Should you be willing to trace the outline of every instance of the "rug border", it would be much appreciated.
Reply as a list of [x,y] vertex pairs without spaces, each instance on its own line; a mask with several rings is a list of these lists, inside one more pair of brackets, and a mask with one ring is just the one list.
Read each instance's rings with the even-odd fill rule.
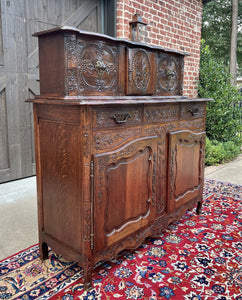
[[225,184],[231,186],[242,188],[242,183],[241,185],[239,184],[233,183],[228,181],[224,181],[216,179],[209,178],[205,176],[204,179],[204,181],[210,181],[217,182],[223,184]]

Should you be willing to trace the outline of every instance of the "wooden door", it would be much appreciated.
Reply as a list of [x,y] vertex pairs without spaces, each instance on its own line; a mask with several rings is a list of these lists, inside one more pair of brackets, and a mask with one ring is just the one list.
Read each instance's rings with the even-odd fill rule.
[[115,249],[125,248],[125,245],[130,247],[130,243],[134,246],[140,241],[135,239],[125,239],[134,233],[149,226],[154,219],[156,214],[154,189],[155,183],[155,165],[154,161],[156,156],[157,141],[156,137],[150,138],[141,138],[134,141],[115,151],[94,156],[94,221],[94,251],[97,252],[116,244]]
[[169,142],[168,187],[168,211],[170,212],[187,203],[202,194],[204,171],[205,140],[205,133],[196,133],[189,131],[177,131],[169,134]]
[[24,102],[28,98],[32,98],[39,93],[38,49],[37,38],[31,37],[34,32],[45,30],[58,26],[63,25],[73,26],[83,30],[102,32],[104,27],[101,21],[101,14],[104,14],[103,9],[105,1],[97,0],[47,0],[43,1],[35,0],[26,0],[10,1],[0,0],[1,11],[0,18],[0,125],[0,182],[4,182],[33,175],[35,174],[34,140],[33,136],[32,105]]

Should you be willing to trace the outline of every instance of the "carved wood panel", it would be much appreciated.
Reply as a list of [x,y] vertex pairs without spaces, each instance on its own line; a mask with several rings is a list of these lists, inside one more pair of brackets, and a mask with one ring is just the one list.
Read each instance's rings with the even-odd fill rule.
[[203,117],[202,119],[198,119],[190,120],[179,121],[178,125],[179,129],[180,130],[185,129],[197,132],[201,132],[205,130],[205,120]]
[[157,135],[158,139],[157,148],[157,156],[154,157],[154,162],[156,165],[156,184],[153,189],[155,191],[156,195],[156,210],[157,214],[160,214],[165,210],[166,206],[166,179],[167,165],[166,161],[167,157],[167,141],[166,143],[167,129],[165,125],[158,124],[160,125],[146,125],[145,129],[144,131],[146,135]]
[[167,157],[167,146],[166,141],[163,141],[163,143],[158,143],[157,148],[157,170],[156,189],[155,187],[156,193],[156,210],[157,214],[160,214],[164,212],[166,208],[166,183],[167,165],[166,161]]
[[160,122],[164,123],[173,121],[178,119],[179,115],[179,105],[177,104],[167,104],[169,105],[151,106],[145,107],[144,112],[144,121],[148,123],[155,123]]
[[99,94],[100,93],[110,95],[117,91],[118,87],[118,68],[119,48],[105,43],[101,41],[95,42],[89,42],[81,41],[72,36],[67,36],[65,40],[65,45],[67,56],[66,60],[68,67],[66,81],[66,92],[70,95],[75,95],[90,94],[90,90],[94,94]]
[[[60,242],[70,243],[73,249],[80,250],[80,245],[76,236],[77,231],[81,234],[82,230],[80,214],[80,195],[79,191],[80,179],[80,170],[79,159],[80,153],[79,136],[79,128],[78,124],[72,123],[65,123],[40,119],[39,122],[39,152],[45,154],[41,156],[41,170],[40,174],[43,187],[42,192],[43,201],[42,230],[48,235],[53,236]],[[88,212],[89,206],[84,203],[84,211]],[[85,238],[87,233],[84,233]],[[85,230],[88,231],[86,226]]]
[[201,191],[203,182],[205,143],[205,133],[197,133],[189,131],[177,131],[169,134],[169,146],[168,169],[168,205],[169,211],[175,209],[194,198],[198,196]]
[[[94,219],[97,218],[101,221],[95,224],[95,252],[112,244],[134,232],[142,227],[146,227],[153,219],[155,215],[155,195],[153,192],[156,185],[156,137],[147,137],[134,140],[118,150],[111,152],[94,156],[95,176],[94,213]],[[132,185],[128,184],[133,181]]]
[[[127,158],[120,158],[107,167],[106,171],[107,181],[107,204],[105,214],[106,218],[105,229],[106,236],[111,236],[120,231],[130,222],[136,222],[140,219],[145,219],[149,214],[150,203],[152,198],[151,176],[152,172],[152,150],[149,146],[143,149],[138,151],[133,155]],[[140,202],[131,201],[127,203],[127,199],[131,199],[133,198],[140,199]],[[137,185],[127,185],[127,183],[135,179]],[[119,197],[119,202],[115,201]],[[119,183],[117,187],[117,182]]]
[[157,58],[157,76],[156,91],[157,95],[182,95],[182,81],[183,69],[183,65],[181,62],[181,57],[173,55],[169,55],[165,53],[158,53]]
[[137,49],[128,49],[128,55],[127,72],[126,79],[127,95],[142,95],[147,94],[145,95],[153,94],[154,80],[154,53],[147,51],[143,49],[135,48]]
[[99,132],[93,136],[93,144],[95,144],[95,150],[98,152],[105,150],[106,150],[120,146],[132,139],[137,138],[141,135],[141,128],[129,128],[125,130],[120,130]]

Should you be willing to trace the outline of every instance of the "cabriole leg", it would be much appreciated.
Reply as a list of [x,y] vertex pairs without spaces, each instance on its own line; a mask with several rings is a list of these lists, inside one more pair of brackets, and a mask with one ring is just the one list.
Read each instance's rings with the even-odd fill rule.
[[82,265],[84,273],[84,278],[83,276],[84,284],[84,289],[87,290],[91,289],[92,287],[92,275],[93,267],[92,263],[88,260],[86,260]]

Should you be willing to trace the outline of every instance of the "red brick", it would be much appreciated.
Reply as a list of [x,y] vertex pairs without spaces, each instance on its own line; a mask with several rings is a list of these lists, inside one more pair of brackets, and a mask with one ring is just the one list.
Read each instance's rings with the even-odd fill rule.
[[132,5],[134,8],[141,9],[141,5],[137,2],[136,1],[132,3]]
[[117,17],[122,17],[123,15],[123,11],[121,10],[117,10]]
[[153,3],[153,8],[158,11],[162,8],[161,7],[159,4]]

